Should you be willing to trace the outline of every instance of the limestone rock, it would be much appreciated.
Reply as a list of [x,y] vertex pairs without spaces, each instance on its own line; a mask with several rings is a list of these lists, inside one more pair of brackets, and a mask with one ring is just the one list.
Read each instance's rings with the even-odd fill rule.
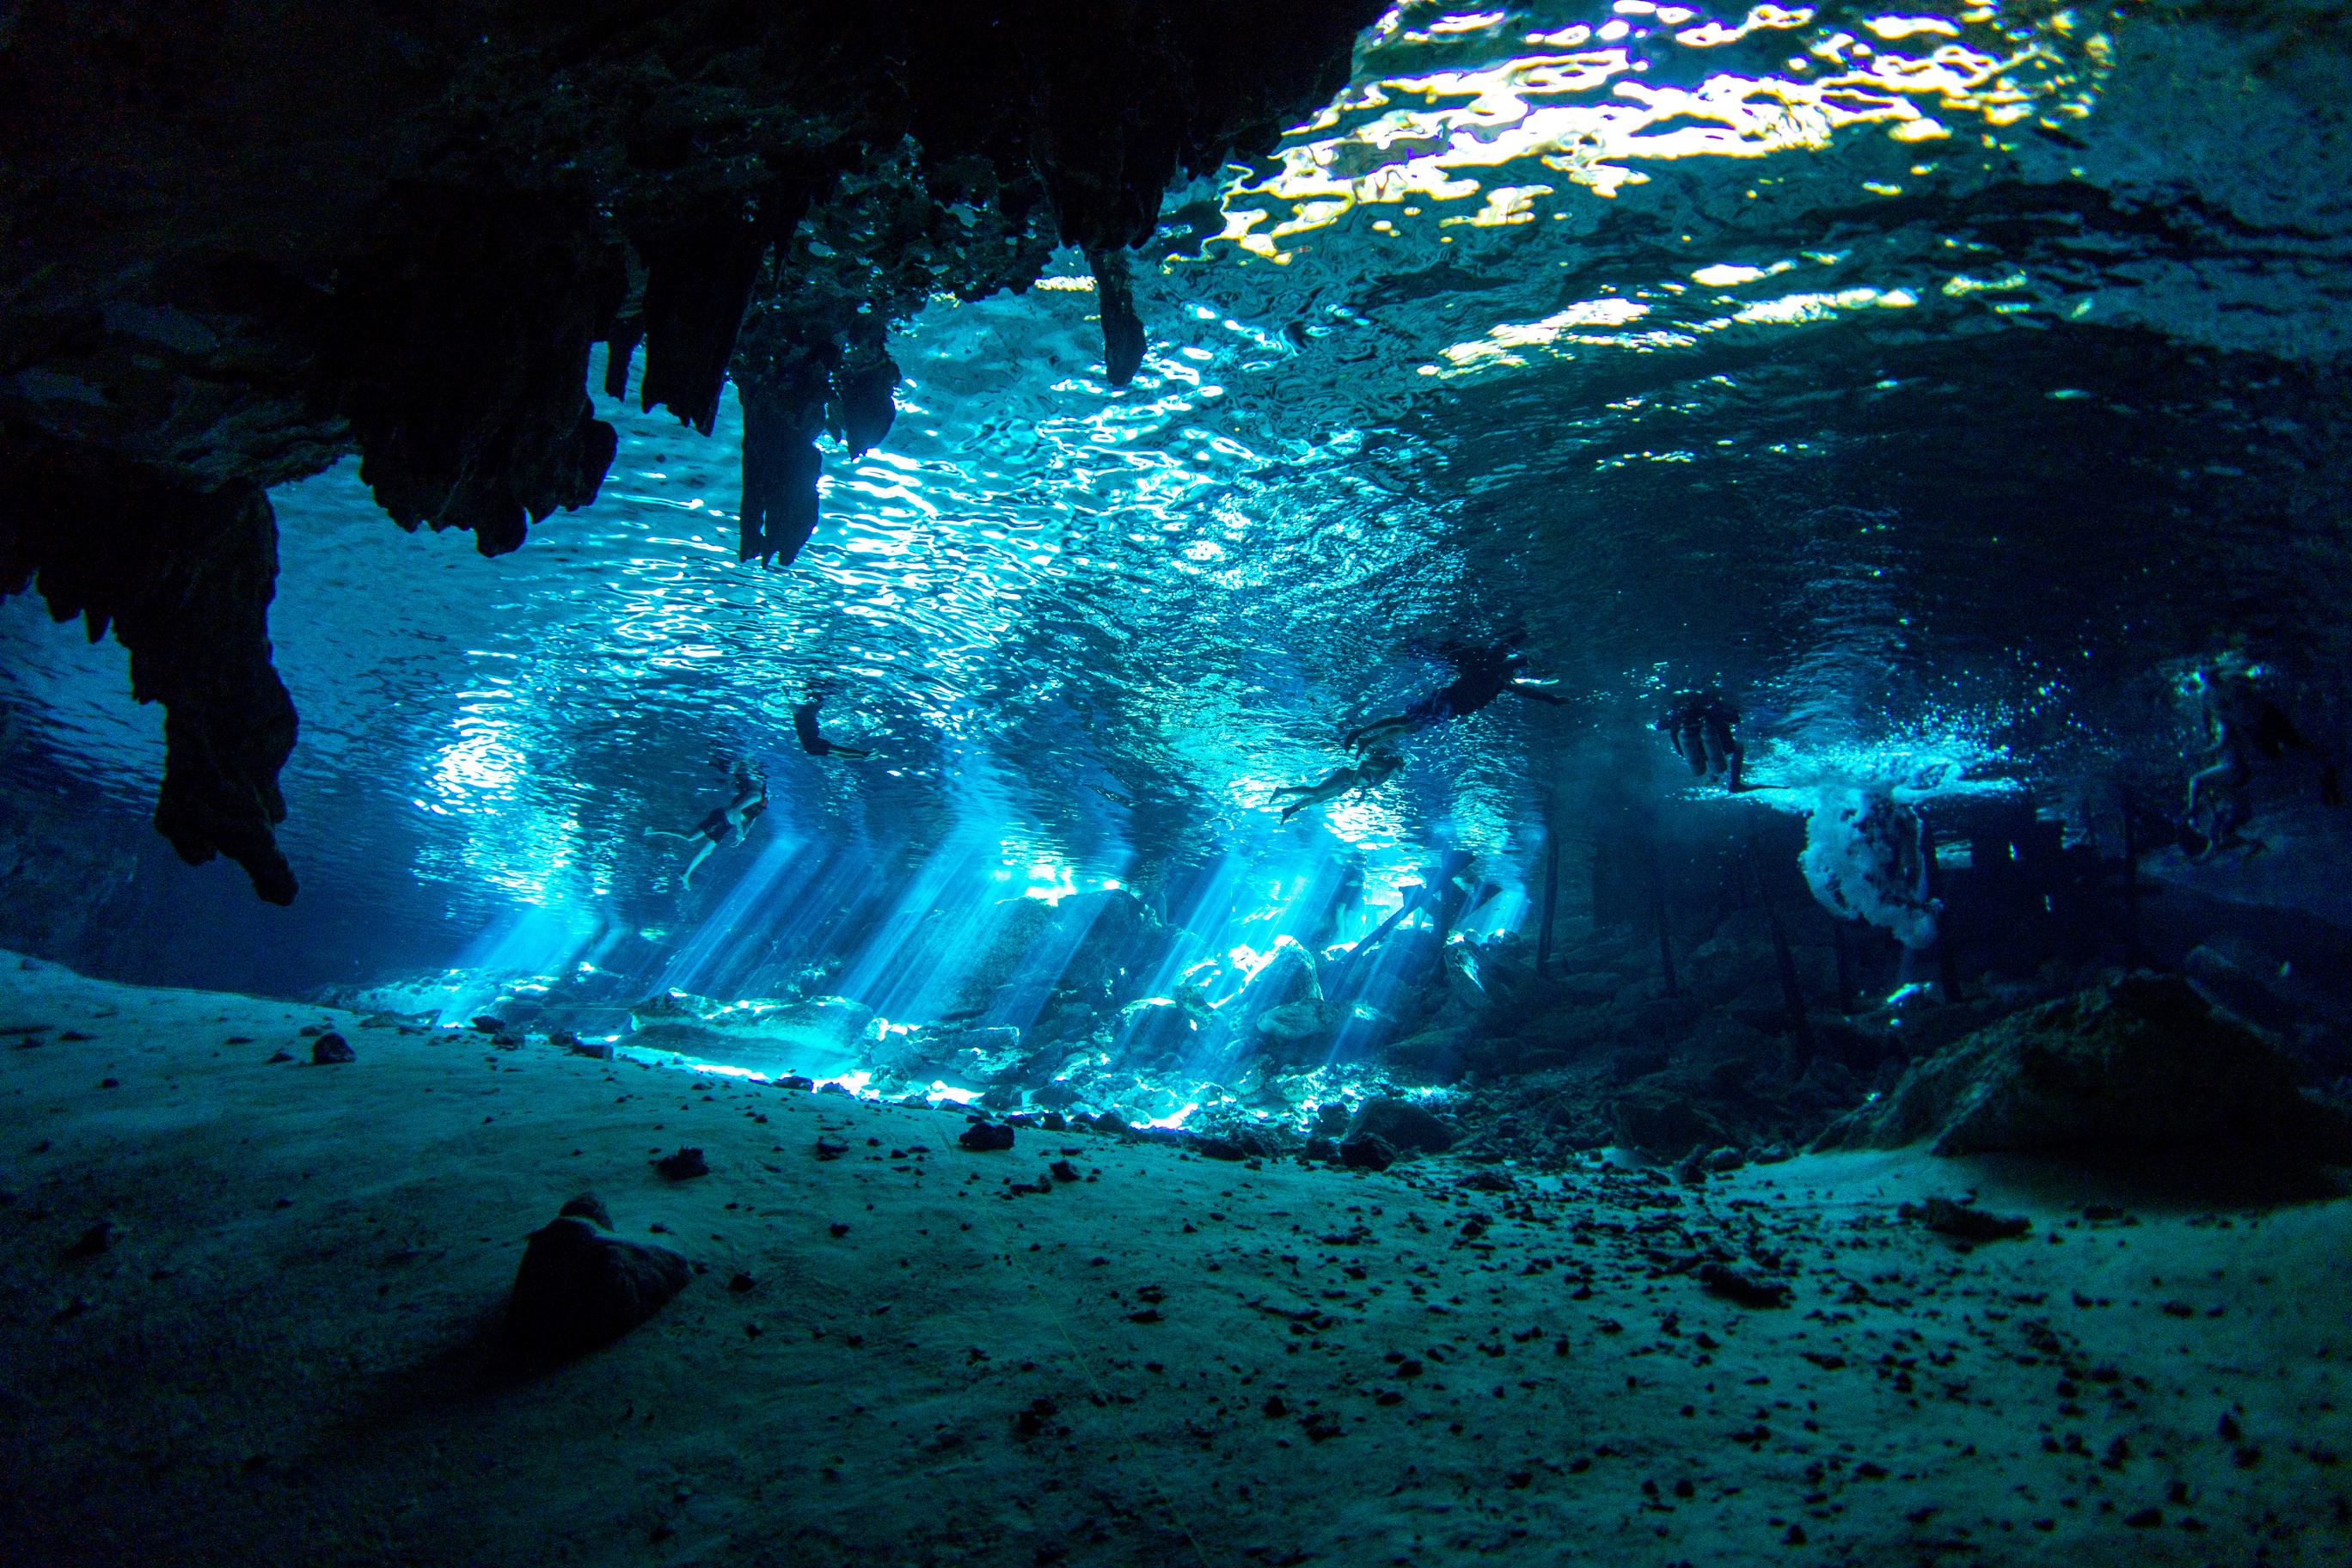
[[1213,1016],[1204,1018],[1177,1001],[1155,996],[1133,1003],[1120,1012],[1113,1035],[1118,1064],[1139,1068],[1189,1060],[1215,1054],[1224,1041],[1223,1026]]
[[1431,1112],[1410,1102],[1393,1099],[1371,1099],[1360,1105],[1349,1127],[1346,1143],[1363,1137],[1375,1137],[1399,1152],[1436,1154],[1445,1152],[1458,1140],[1455,1129]]
[[1294,1061],[1319,1056],[1328,1049],[1336,1030],[1348,1017],[1346,1010],[1319,1000],[1301,1000],[1275,1007],[1257,1016],[1253,1028],[1253,1040],[1280,1061]]
[[1246,1038],[1255,1031],[1258,1020],[1271,1011],[1297,1003],[1322,1000],[1322,992],[1312,957],[1301,944],[1286,935],[1279,938],[1252,970],[1239,995],[1227,1004],[1222,1011],[1232,1014],[1236,1033]]
[[1712,1094],[1705,1080],[1685,1070],[1671,1069],[1650,1073],[1625,1085],[1613,1101],[1614,1139],[1619,1144],[1662,1155],[1674,1155],[1702,1144],[1710,1149],[1741,1142],[1707,1106]]
[[1838,1121],[1815,1143],[1821,1149],[1892,1148],[1930,1137],[1938,1154],[2008,1152],[2116,1153],[2244,1148],[2282,1159],[2352,1160],[2352,1131],[2340,1114],[2305,1099],[2295,1088],[2290,1063],[2252,1030],[2212,1008],[2184,979],[2142,973],[2013,1015],[1914,1064],[1893,1092]]
[[564,1215],[530,1237],[507,1309],[506,1327],[511,1343],[525,1353],[551,1358],[572,1357],[609,1342],[646,1320],[692,1277],[688,1260],[677,1253],[610,1237],[599,1227],[603,1205],[585,1194],[566,1205]]

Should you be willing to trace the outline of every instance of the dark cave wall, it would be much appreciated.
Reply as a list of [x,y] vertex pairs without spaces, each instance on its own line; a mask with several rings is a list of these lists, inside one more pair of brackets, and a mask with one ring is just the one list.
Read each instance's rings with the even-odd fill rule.
[[0,594],[37,586],[58,619],[79,615],[132,648],[136,698],[165,704],[170,748],[157,826],[191,864],[226,853],[274,902],[296,889],[271,831],[285,813],[276,785],[297,721],[267,658],[275,533],[264,491],[357,450],[377,500],[400,526],[467,529],[485,555],[519,548],[530,523],[593,500],[615,447],[583,387],[591,344],[645,354],[640,396],[708,432],[724,378],[740,382],[748,411],[742,558],[787,565],[814,526],[821,430],[860,450],[887,437],[897,373],[886,340],[934,291],[974,299],[1034,281],[1057,244],[1081,247],[1103,284],[1107,373],[1121,382],[1140,363],[1148,332],[1125,292],[1125,248],[1150,239],[1168,184],[1266,146],[1346,81],[1354,34],[1381,9],[1365,0],[1159,0],[1080,8],[929,3],[776,5],[737,0],[635,0],[624,4],[33,4],[0,17]]

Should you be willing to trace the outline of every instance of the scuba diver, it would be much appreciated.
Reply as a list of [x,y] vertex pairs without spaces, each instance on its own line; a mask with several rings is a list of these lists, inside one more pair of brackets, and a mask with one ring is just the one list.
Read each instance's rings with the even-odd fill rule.
[[837,756],[852,760],[866,759],[873,753],[867,749],[842,745],[821,736],[817,727],[817,710],[825,698],[821,694],[794,708],[793,721],[796,736],[803,751],[816,757]]
[[1338,769],[1315,784],[1286,787],[1274,791],[1275,801],[1287,795],[1300,797],[1283,809],[1281,819],[1286,823],[1306,807],[1340,798],[1354,790],[1370,791],[1396,774],[1404,766],[1402,755],[1390,747],[1375,747],[1355,766]]
[[1351,750],[1383,747],[1407,735],[1415,734],[1442,722],[1471,716],[1505,692],[1556,705],[1564,705],[1570,700],[1522,677],[1527,656],[1516,650],[1517,637],[1483,648],[1454,647],[1444,655],[1457,672],[1453,683],[1413,704],[1404,713],[1358,726],[1343,736],[1342,744]]
[[1655,727],[1668,735],[1677,752],[1687,761],[1695,776],[1724,775],[1727,790],[1735,794],[1742,788],[1739,776],[1744,750],[1734,731],[1741,716],[1713,689],[1684,694]]
[[715,849],[740,842],[748,833],[749,825],[766,809],[767,801],[764,779],[755,780],[739,765],[731,776],[737,792],[726,805],[713,809],[690,832],[679,833],[646,827],[646,837],[667,837],[691,843],[701,840],[677,877],[680,888],[690,888],[690,876]]
[[[2254,777],[2256,759],[2277,763],[2290,749],[2316,752],[2283,708],[2256,686],[2263,668],[2234,655],[2227,655],[2196,670],[2191,679],[2200,703],[2199,721],[2209,743],[2202,755],[2208,763],[2192,776],[2188,786],[2182,848],[2200,860],[2233,847],[2258,853],[2265,845],[2241,833],[2252,814],[2247,794]],[[2319,783],[2322,803],[2335,806],[2344,804],[2339,777],[2334,763],[2321,761]]]

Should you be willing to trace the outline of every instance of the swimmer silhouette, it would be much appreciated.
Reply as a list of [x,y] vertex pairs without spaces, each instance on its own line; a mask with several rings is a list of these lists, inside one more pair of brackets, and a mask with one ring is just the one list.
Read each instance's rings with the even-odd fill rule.
[[1485,648],[1462,648],[1446,655],[1457,672],[1454,681],[1416,703],[1401,714],[1360,725],[1343,737],[1342,744],[1352,750],[1377,747],[1443,722],[1473,715],[1505,692],[1558,706],[1570,700],[1522,677],[1527,656],[1516,650],[1514,638]]
[[869,757],[872,753],[866,749],[841,745],[822,736],[818,731],[817,711],[824,699],[821,694],[796,707],[793,711],[795,733],[803,751],[816,757],[836,756],[855,760]]
[[1282,820],[1286,822],[1307,806],[1334,800],[1356,790],[1369,791],[1394,775],[1403,765],[1403,757],[1392,749],[1379,747],[1370,752],[1357,766],[1339,768],[1312,785],[1287,786],[1274,791],[1274,800],[1288,795],[1299,797],[1282,811]]
[[750,823],[764,812],[767,803],[764,781],[753,779],[739,766],[733,776],[736,793],[727,805],[714,809],[687,834],[650,828],[645,829],[646,837],[668,837],[689,842],[700,841],[679,875],[679,887],[689,888],[692,874],[715,849],[740,842],[746,836]]

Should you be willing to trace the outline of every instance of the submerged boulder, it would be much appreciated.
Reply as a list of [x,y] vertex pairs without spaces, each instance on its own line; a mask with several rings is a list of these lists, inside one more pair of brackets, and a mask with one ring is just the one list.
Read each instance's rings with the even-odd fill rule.
[[525,1354],[557,1359],[579,1354],[609,1342],[647,1319],[687,1283],[692,1272],[687,1259],[675,1252],[623,1240],[604,1233],[610,1223],[603,1205],[590,1194],[567,1202],[559,1217],[530,1237],[509,1303],[505,1327],[511,1344]]
[[1307,999],[1283,1004],[1259,1015],[1253,1025],[1252,1041],[1277,1061],[1286,1063],[1318,1058],[1327,1054],[1338,1031],[1349,1016],[1347,1010],[1322,1000]]
[[1256,963],[1238,997],[1227,1005],[1227,1010],[1237,1012],[1236,1031],[1246,1037],[1266,1013],[1297,1003],[1320,1001],[1324,997],[1311,954],[1294,939],[1286,934]]
[[2283,1160],[2352,1161],[2352,1128],[2342,1114],[2305,1098],[2295,1087],[2291,1064],[2254,1031],[2214,1008],[2183,978],[2141,973],[2021,1012],[1957,1041],[1911,1067],[1893,1092],[1840,1119],[1815,1142],[1818,1149],[1893,1148],[1932,1137],[1936,1153],[1952,1155],[1993,1152],[2124,1153],[2179,1150],[2250,1149]]
[[1671,1068],[1644,1074],[1625,1084],[1610,1104],[1613,1139],[1619,1145],[1669,1158],[1703,1146],[1711,1150],[1741,1142],[1736,1131],[1717,1113],[1716,1093],[1707,1079],[1685,1069]]
[[1358,1110],[1349,1126],[1342,1146],[1370,1137],[1400,1152],[1440,1154],[1452,1148],[1459,1135],[1454,1128],[1436,1115],[1411,1102],[1396,1099],[1381,1098],[1367,1100]]

